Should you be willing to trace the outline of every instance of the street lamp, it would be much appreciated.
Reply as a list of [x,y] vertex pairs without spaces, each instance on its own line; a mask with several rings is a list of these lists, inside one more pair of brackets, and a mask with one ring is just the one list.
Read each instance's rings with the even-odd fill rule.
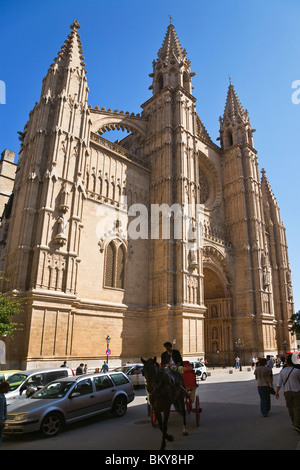
[[108,364],[108,360],[109,356],[111,353],[110,348],[109,350],[109,346],[111,339],[109,335],[107,335],[106,340],[107,350],[106,348],[107,362],[107,366]]
[[[240,351],[240,356],[242,355],[242,348],[243,348],[245,343],[239,339],[235,342],[236,349],[237,347]],[[240,357],[240,367],[240,371],[242,371],[242,357]]]

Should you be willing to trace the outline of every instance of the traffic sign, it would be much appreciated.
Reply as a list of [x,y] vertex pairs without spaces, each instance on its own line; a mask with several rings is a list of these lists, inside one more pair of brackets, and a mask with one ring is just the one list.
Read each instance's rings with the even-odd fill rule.
[[106,353],[107,356],[111,354],[111,350],[109,348],[108,350],[107,348]]

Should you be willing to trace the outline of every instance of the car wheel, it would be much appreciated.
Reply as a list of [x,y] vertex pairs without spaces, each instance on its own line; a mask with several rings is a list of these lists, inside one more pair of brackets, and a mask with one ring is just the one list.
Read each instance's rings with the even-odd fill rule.
[[58,413],[52,412],[47,415],[43,420],[40,429],[43,435],[47,437],[51,437],[55,436],[62,430],[64,422],[62,416]]
[[201,379],[203,381],[205,381],[207,377],[207,374],[205,373],[203,373]]
[[126,413],[127,409],[127,401],[126,397],[122,396],[120,396],[116,398],[113,406],[113,412],[116,417],[121,417]]

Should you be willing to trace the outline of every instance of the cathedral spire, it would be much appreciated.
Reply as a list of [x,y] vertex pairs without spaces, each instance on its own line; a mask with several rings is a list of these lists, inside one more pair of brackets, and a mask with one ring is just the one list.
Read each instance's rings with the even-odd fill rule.
[[252,133],[256,131],[251,128],[250,121],[247,109],[244,109],[239,99],[234,87],[231,82],[231,78],[229,76],[230,82],[228,89],[225,107],[223,117],[220,117],[220,135],[221,145],[223,149],[230,147],[236,144],[242,144],[246,143],[253,147],[253,142]]
[[195,73],[191,73],[190,68],[191,63],[189,59],[187,59],[187,51],[183,49],[180,43],[173,24],[172,23],[173,19],[170,16],[170,23],[168,26],[167,31],[162,46],[159,50],[157,56],[157,60],[153,60],[153,73],[149,75],[153,78],[153,84],[148,88],[153,90],[154,95],[167,86],[174,88],[180,86],[191,95],[192,89],[191,77],[195,75]]
[[71,32],[68,36],[64,44],[61,48],[54,60],[54,64],[51,64],[51,66],[55,65],[60,66],[85,67],[84,58],[82,52],[82,47],[80,37],[78,30],[80,26],[77,20],[74,20],[71,26],[70,25]]
[[158,62],[160,61],[165,66],[172,64],[181,64],[186,58],[186,50],[182,48],[175,30],[174,26],[171,22],[168,27],[166,35],[162,46],[158,52]]
[[[80,37],[78,31],[80,26],[77,20],[74,20],[70,27],[71,31],[64,43],[51,64],[47,74],[43,81],[43,86],[41,94],[41,98],[48,97],[56,97],[63,92],[68,96],[71,95],[75,97],[76,94],[76,100],[85,102],[87,95],[81,86],[81,93],[78,87],[78,82],[84,81],[86,84],[86,73],[84,59]],[[69,75],[71,74],[71,81]]]
[[227,97],[224,112],[224,121],[227,117],[228,118],[232,121],[236,120],[239,117],[243,120],[248,117],[248,113],[247,110],[244,110],[238,97],[234,87],[231,82],[231,77],[230,79],[230,84],[228,88]]

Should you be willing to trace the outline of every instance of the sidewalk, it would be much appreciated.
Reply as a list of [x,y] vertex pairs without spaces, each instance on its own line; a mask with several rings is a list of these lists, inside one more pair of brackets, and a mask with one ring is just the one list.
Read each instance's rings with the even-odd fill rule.
[[[210,383],[224,381],[228,382],[233,381],[255,380],[254,373],[254,369],[249,366],[243,366],[241,371],[232,367],[223,368],[219,367],[212,368],[208,367],[207,372],[208,376],[207,379]],[[281,368],[273,368],[273,372],[274,378],[280,372]]]
[[[246,404],[244,403],[253,404],[258,404],[258,399],[256,393],[256,384],[254,374],[254,370],[249,366],[243,366],[241,371],[231,367],[225,368],[207,368],[208,377],[205,382],[200,381],[198,389],[205,384],[207,385],[211,384],[224,383],[223,392],[219,398],[216,396],[217,388],[214,392],[212,401],[221,403],[228,402],[226,403]],[[239,392],[239,387],[233,389],[230,387],[230,383],[244,382],[247,381],[253,381],[249,387],[253,389],[253,393],[250,397],[241,396]],[[276,410],[277,407],[285,407],[287,416],[288,412],[285,403],[283,392],[281,389],[280,399],[276,400],[274,396],[272,399],[272,407]],[[277,378],[282,368],[273,368],[274,384],[274,388],[276,388],[277,382]],[[298,443],[298,444],[295,450],[300,450],[300,437]],[[205,387],[201,390],[204,391]],[[210,400],[206,397],[208,401]]]

